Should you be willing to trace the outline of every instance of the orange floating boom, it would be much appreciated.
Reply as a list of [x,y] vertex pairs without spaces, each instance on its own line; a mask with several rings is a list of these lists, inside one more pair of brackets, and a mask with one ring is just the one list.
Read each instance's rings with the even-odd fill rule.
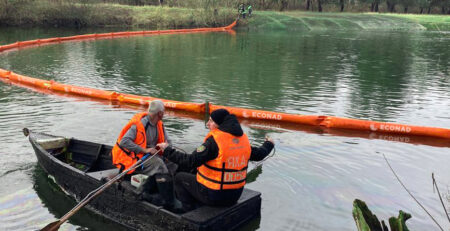
[[[427,136],[450,139],[450,129],[408,125],[344,118],[331,116],[309,115],[304,115],[284,113],[224,106],[209,104],[210,112],[223,107],[240,118],[252,119],[274,121],[279,121],[332,128],[350,129],[357,130],[399,134]],[[63,84],[50,80],[43,80],[17,74],[6,70],[0,69],[0,78],[25,85],[45,89],[51,91],[77,95],[93,98],[138,105],[148,105],[149,101],[154,100],[158,98],[121,93],[110,91],[78,86]],[[167,108],[199,113],[204,113],[206,108],[204,103],[193,103],[176,101],[172,100],[161,99]]]
[[[420,136],[404,134],[393,134],[374,132],[370,132],[362,130],[353,130],[336,128],[328,128],[324,126],[314,126],[288,122],[278,121],[246,119],[244,119],[240,122],[250,127],[264,129],[285,129],[305,132],[312,134],[329,134],[335,136],[340,136],[354,138],[375,139],[389,141],[412,144],[417,144],[438,147],[450,147],[450,139],[441,138],[430,136]],[[121,103],[118,101],[105,100],[82,96],[70,95],[73,98],[85,101],[93,101],[108,105],[114,105],[125,108],[136,110],[145,110],[146,106],[135,104]],[[1,81],[7,84],[13,84],[20,87],[44,94],[51,94],[66,97],[69,95],[63,92],[57,92],[42,88],[31,86],[16,82],[13,82],[0,78]],[[170,110],[169,108],[166,112],[167,115],[200,120],[204,120],[204,114],[179,110]]]
[[240,108],[215,105],[210,105],[209,108],[213,111],[220,108],[225,108],[237,116],[242,118],[275,121],[281,121],[301,124],[321,126],[329,128],[336,128],[378,132],[398,134],[402,134],[437,137],[442,138],[450,139],[450,129],[442,128],[420,126],[416,126],[392,123],[380,122],[364,120],[344,118],[331,116],[302,115],[258,110]]
[[56,43],[70,41],[77,41],[104,38],[124,37],[131,36],[140,36],[148,34],[166,34],[187,33],[210,32],[217,32],[224,31],[231,32],[232,28],[236,25],[237,21],[235,21],[227,26],[222,27],[210,28],[179,29],[165,30],[141,31],[134,31],[116,32],[95,34],[77,35],[73,36],[52,38],[23,41],[18,42],[1,46],[0,47],[0,52],[8,50],[27,47],[39,45]]
[[221,108],[227,109],[230,113],[234,114],[238,117],[250,119],[268,120],[277,121],[282,121],[302,124],[311,125],[320,125],[320,116],[312,115],[303,115],[283,113],[258,110],[240,108],[236,107],[231,107],[225,106],[215,105],[209,104],[210,112]]
[[[293,123],[320,126],[328,128],[348,129],[399,134],[435,137],[450,139],[450,129],[408,125],[353,119],[330,116],[310,115],[304,115],[274,112],[208,104],[210,111],[213,111],[219,108],[224,108],[239,117],[249,119],[253,119],[273,121],[281,121]],[[0,69],[0,79],[14,83],[18,83],[28,86],[39,88],[51,92],[57,92],[78,95],[98,99],[114,101],[131,104],[140,105],[148,105],[149,101],[154,100],[158,98],[121,93],[59,83],[52,80],[43,80],[17,74],[7,70]],[[56,38],[41,39],[26,41],[0,46],[0,52],[8,50],[46,44],[58,43],[65,41],[73,41],[130,36],[134,36],[152,34],[198,33],[199,32],[229,31],[236,25],[235,21],[226,27],[212,28],[183,29],[167,30],[145,31],[118,32],[97,34],[90,34]],[[161,99],[167,108],[199,113],[205,113],[206,107],[205,103],[193,103]]]
[[405,134],[437,137],[450,139],[450,129],[442,128],[419,126],[407,125],[401,124],[382,122],[371,121],[355,119],[343,118],[339,117],[327,116],[324,121],[319,125],[322,125],[331,128],[340,128],[361,130],[382,132],[386,133]]

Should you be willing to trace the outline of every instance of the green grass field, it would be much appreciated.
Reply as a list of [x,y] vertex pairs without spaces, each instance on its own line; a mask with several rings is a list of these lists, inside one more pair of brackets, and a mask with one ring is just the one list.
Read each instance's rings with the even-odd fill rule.
[[390,16],[409,20],[416,23],[420,24],[425,27],[429,30],[444,31],[450,31],[450,16],[446,15],[428,15],[408,14],[389,14]]
[[284,12],[264,11],[254,12],[254,16],[241,24],[242,26],[247,27],[251,30],[327,30],[331,29],[336,30],[401,30],[405,31],[422,30],[427,30],[450,31],[450,16],[434,15],[395,14],[361,13],[323,13],[296,11]]

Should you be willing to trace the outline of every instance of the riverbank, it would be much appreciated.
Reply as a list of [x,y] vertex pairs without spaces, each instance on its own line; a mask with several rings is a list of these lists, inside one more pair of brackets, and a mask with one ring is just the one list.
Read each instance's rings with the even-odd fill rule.
[[[237,17],[237,10],[229,7],[199,7],[195,8],[160,6],[134,6],[115,4],[77,4],[66,2],[57,2],[36,1],[2,8],[0,12],[0,25],[25,27],[36,26],[77,28],[94,27],[108,27],[154,29],[168,29],[210,27],[218,27],[230,24]],[[252,17],[240,21],[238,27],[249,30],[325,30],[329,29],[348,30],[417,30],[450,31],[450,17],[443,15],[393,14],[381,13],[339,13],[296,11],[286,11],[282,12],[272,11],[255,11]]]
[[0,25],[7,26],[40,26],[63,27],[75,28],[92,27],[133,27],[151,29],[165,29],[169,28],[173,29],[184,28],[213,27],[225,26],[233,22],[236,16],[236,11],[229,8],[221,8],[217,9],[209,8],[195,8],[148,6],[134,6],[115,4],[78,4],[67,2],[59,2],[33,1],[22,5],[18,5],[0,10]]
[[332,29],[343,30],[401,30],[406,31],[421,30],[444,31],[450,31],[450,17],[443,15],[428,15],[406,14],[370,13],[332,13],[324,12],[320,13],[316,12],[291,11],[285,12],[262,11],[254,12],[254,16],[249,19],[245,22],[241,22],[241,27],[245,27],[249,30],[324,30]]
[[450,31],[450,17],[445,15],[427,15],[407,14],[387,14],[393,16],[391,17],[396,17],[409,20],[413,22],[417,23],[423,26],[428,30],[439,31]]

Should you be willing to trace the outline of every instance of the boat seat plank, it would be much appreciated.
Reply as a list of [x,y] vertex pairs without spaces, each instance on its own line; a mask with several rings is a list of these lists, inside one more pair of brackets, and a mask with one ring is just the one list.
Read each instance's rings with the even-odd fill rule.
[[114,169],[105,170],[101,171],[91,172],[86,173],[87,175],[92,177],[98,180],[102,180],[100,179],[105,178],[110,179],[114,177],[118,174],[119,174],[119,170],[118,168],[114,168]]
[[115,167],[112,163],[112,158],[111,153],[112,147],[108,145],[102,145],[102,148],[99,149],[99,154],[97,159],[93,165],[92,165],[88,171],[89,172],[99,171],[103,170],[107,170]]
[[93,162],[83,171],[87,172],[90,171],[93,167],[94,166],[95,166],[98,160],[102,149],[103,149],[103,145],[100,144],[97,151],[96,152]]
[[36,142],[39,143],[42,148],[46,150],[62,148],[66,146],[66,139],[63,137],[50,137],[52,138],[47,138],[37,139]]
[[85,171],[89,170],[94,164],[98,158],[99,154],[101,153],[101,149],[102,145],[100,144],[74,139],[70,139],[68,149],[68,151],[72,153],[72,161],[76,162],[77,163],[85,165],[87,167]]
[[201,207],[186,213],[182,215],[183,218],[198,224],[204,224],[211,220],[212,220],[218,217],[222,217],[230,213],[237,211],[240,207],[244,206],[249,203],[253,199],[260,197],[261,193],[248,189],[244,189],[243,193],[237,203],[231,206],[223,207],[203,206]]

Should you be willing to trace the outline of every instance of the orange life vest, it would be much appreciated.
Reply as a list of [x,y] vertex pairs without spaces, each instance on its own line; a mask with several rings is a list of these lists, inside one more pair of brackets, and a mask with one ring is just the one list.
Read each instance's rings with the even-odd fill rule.
[[[135,143],[144,149],[146,148],[147,140],[146,134],[146,130],[145,126],[141,123],[141,119],[149,114],[146,112],[142,112],[144,113],[139,113],[133,116],[132,118],[122,130],[112,150],[112,163],[118,168],[122,170],[128,169],[132,165],[137,162],[137,160],[143,157],[144,153],[135,153],[119,145],[123,137],[132,125],[136,125],[136,136],[134,142]],[[157,132],[158,134],[157,143],[161,143],[165,141],[163,126],[162,121],[158,121],[157,126]],[[131,171],[127,174],[130,174],[135,171]]]
[[197,174],[196,178],[199,183],[210,189],[216,190],[229,189],[238,189],[244,187],[246,181],[247,167],[251,152],[251,147],[247,135],[245,134],[240,137],[237,137],[225,132],[215,129],[206,136],[205,141],[212,135],[220,150],[216,159],[208,161],[197,169]]

